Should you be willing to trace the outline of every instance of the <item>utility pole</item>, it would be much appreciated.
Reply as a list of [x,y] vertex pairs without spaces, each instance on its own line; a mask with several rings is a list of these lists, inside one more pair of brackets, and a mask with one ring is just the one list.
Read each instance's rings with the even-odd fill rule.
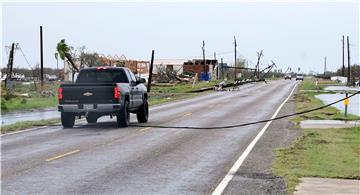
[[345,40],[344,39],[344,34],[342,37],[342,75],[344,78],[345,74],[345,70],[344,55],[344,44]]
[[41,90],[43,90],[44,81],[43,74],[43,35],[42,26],[40,26],[40,59],[41,71],[40,75],[41,74],[40,76],[41,80]]
[[237,62],[237,45],[236,38],[234,35],[234,80],[238,79],[236,78],[237,76],[236,66]]
[[349,40],[349,36],[347,36],[347,46],[348,60],[348,69],[347,78],[348,76],[347,83],[349,87],[351,85],[351,81],[350,80],[351,75],[350,71],[351,73],[350,60],[350,51]]
[[150,65],[149,76],[148,83],[147,92],[150,92],[152,77],[153,66],[154,56],[154,50],[152,50],[152,53]]
[[260,60],[263,55],[263,50],[262,50],[259,52],[261,53],[257,52],[258,57],[257,62],[255,69],[256,69],[257,77],[259,80],[260,73],[259,64]]
[[9,55],[8,63],[7,68],[7,72],[5,82],[6,89],[9,81],[10,80],[12,79],[12,75],[13,65],[14,57],[15,43],[12,43],[11,49]]
[[324,62],[324,75],[323,76],[325,80],[326,72],[326,63],[327,57],[325,55]]
[[224,79],[224,72],[223,69],[224,71],[223,62],[223,58],[221,58],[221,79]]
[[203,44],[202,48],[203,56],[204,70],[204,73],[206,73],[206,67],[205,54],[205,42],[203,39]]
[[216,52],[214,52],[214,60],[216,60]]

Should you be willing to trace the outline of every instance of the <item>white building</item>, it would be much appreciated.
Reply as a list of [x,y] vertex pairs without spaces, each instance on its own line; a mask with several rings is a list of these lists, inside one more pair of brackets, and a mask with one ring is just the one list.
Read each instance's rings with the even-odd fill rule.
[[338,82],[346,84],[347,82],[347,77],[337,76],[332,76],[331,79],[333,81],[338,81]]

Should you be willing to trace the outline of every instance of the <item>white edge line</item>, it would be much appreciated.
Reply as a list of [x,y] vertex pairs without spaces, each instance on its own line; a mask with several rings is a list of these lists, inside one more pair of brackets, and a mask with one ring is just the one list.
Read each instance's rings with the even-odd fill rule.
[[[229,183],[232,179],[234,175],[240,167],[255,145],[266,130],[270,125],[273,121],[268,121],[265,125],[244,151],[231,168],[220,183],[213,192],[212,195],[221,195]],[[275,118],[278,113],[291,96],[297,86],[296,84],[289,95],[282,103],[275,112],[271,118],[271,119]]]

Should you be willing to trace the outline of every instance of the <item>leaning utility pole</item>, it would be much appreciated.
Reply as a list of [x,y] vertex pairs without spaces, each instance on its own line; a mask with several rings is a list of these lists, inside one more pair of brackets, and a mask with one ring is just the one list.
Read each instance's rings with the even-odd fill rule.
[[342,75],[344,78],[345,74],[345,70],[344,55],[344,44],[345,40],[344,39],[344,34],[342,37]]
[[203,39],[203,44],[202,48],[203,56],[204,70],[204,73],[206,73],[206,67],[205,54],[205,42]]
[[154,50],[152,50],[151,60],[150,65],[149,75],[148,82],[147,92],[150,92],[152,79],[153,66],[154,58]]
[[323,76],[325,80],[326,72],[326,63],[327,57],[325,55],[324,62],[324,73]]
[[13,67],[14,55],[15,43],[12,43],[11,49],[9,55],[8,63],[7,68],[7,72],[5,82],[6,89],[7,88],[8,82],[8,81],[12,79],[12,73]]
[[40,74],[41,82],[41,90],[43,90],[44,81],[43,74],[43,39],[42,26],[40,26],[40,58],[41,74],[40,72],[41,76]]
[[234,35],[234,80],[236,80],[237,74],[236,68],[237,60],[237,45],[236,38]]
[[263,50],[261,50],[259,54],[259,52],[257,52],[258,57],[256,67],[255,67],[257,75],[257,78],[259,78],[260,74],[259,64],[260,60],[263,55]]
[[347,78],[348,76],[347,85],[349,86],[351,85],[351,81],[350,79],[351,75],[350,71],[351,73],[350,60],[350,51],[349,40],[349,36],[347,36],[347,46],[348,60],[348,69]]

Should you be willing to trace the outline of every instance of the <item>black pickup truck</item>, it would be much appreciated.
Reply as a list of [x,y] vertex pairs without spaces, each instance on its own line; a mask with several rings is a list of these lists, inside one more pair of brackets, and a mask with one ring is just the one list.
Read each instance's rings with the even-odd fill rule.
[[98,118],[105,115],[116,116],[117,118],[117,127],[127,127],[130,122],[130,113],[136,113],[138,122],[140,123],[144,123],[148,121],[148,96],[145,84],[145,79],[141,78],[136,78],[134,74],[127,68],[113,67],[98,67],[96,68],[85,68],[80,71],[75,83],[73,84],[61,84],[58,90],[58,96],[59,104],[58,109],[61,114],[61,123],[64,128],[73,128],[75,121],[75,117],[85,116],[88,123],[96,123]]

